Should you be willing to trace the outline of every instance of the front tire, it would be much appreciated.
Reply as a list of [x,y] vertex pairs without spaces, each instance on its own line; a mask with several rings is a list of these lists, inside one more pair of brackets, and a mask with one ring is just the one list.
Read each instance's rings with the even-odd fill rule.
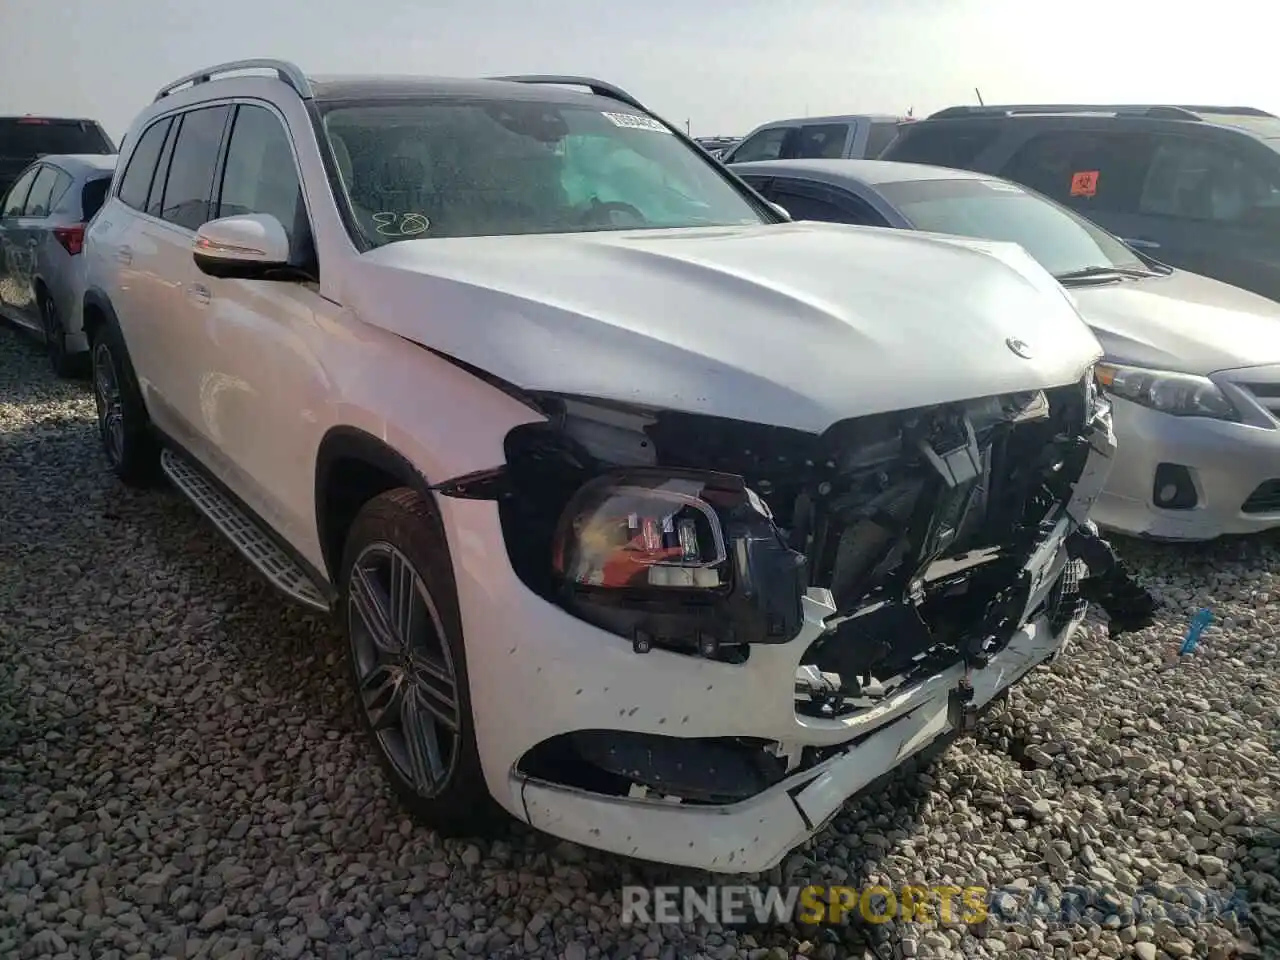
[[94,393],[100,438],[110,467],[122,482],[133,487],[151,487],[161,478],[160,447],[152,431],[141,393],[118,328],[109,320],[94,329],[91,348]]
[[411,488],[400,488],[375,497],[360,510],[347,538],[340,575],[342,613],[348,645],[348,664],[359,720],[397,797],[416,819],[445,836],[481,836],[492,833],[506,821],[485,783],[476,742],[460,617],[451,562],[442,524],[432,505]]

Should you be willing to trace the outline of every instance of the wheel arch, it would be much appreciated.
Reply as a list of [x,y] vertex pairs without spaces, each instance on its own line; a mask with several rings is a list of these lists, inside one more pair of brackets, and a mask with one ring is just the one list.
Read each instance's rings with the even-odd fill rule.
[[317,452],[314,495],[317,532],[325,570],[332,584],[337,587],[347,533],[362,506],[375,496],[400,486],[410,487],[430,502],[434,500],[427,477],[402,454],[382,439],[357,427],[336,426],[329,429],[322,439]]
[[91,288],[85,291],[83,299],[83,331],[92,343],[97,330],[104,322],[114,322],[119,330],[118,318],[108,296],[98,288]]

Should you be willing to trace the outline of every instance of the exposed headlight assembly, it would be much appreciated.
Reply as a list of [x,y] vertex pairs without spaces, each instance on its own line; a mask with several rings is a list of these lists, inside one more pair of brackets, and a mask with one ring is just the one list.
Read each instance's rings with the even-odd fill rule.
[[1099,363],[1094,370],[1100,387],[1112,395],[1173,416],[1203,417],[1237,422],[1241,415],[1213,381],[1203,376],[1108,363]]
[[735,476],[689,471],[644,468],[612,472],[587,483],[572,498],[561,516],[553,543],[553,565],[566,607],[578,617],[631,640],[636,652],[646,652],[655,645],[713,656],[722,647],[785,642],[798,633],[802,620],[800,601],[806,584],[804,557],[786,546],[765,504]]

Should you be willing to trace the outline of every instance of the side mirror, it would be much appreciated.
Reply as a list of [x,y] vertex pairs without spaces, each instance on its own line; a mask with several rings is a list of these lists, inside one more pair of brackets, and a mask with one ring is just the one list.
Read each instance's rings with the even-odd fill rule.
[[193,258],[198,268],[207,275],[220,278],[263,279],[271,272],[290,269],[290,246],[288,236],[281,222],[273,215],[251,214],[227,217],[207,222],[198,229],[193,244]]
[[778,204],[770,202],[769,205],[774,211],[788,221],[792,219],[791,216],[786,208]]

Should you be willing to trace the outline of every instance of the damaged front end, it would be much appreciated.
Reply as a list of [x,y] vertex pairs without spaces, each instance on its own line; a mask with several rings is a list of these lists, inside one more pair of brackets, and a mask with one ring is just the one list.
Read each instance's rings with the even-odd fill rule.
[[[581,619],[627,640],[638,657],[656,649],[732,664],[748,664],[755,649],[794,642],[804,624],[804,597],[818,588],[834,610],[821,634],[800,654],[793,694],[797,726],[837,722],[883,707],[903,692],[959,664],[966,678],[997,655],[1024,624],[1043,616],[1056,636],[1081,619],[1086,601],[1096,600],[1120,627],[1138,627],[1152,614],[1152,599],[1133,582],[1086,516],[1105,479],[1114,445],[1109,410],[1096,393],[1091,375],[1069,386],[845,420],[818,434],[676,412],[634,409],[581,398],[540,395],[547,422],[518,427],[507,438],[507,463],[499,472],[457,480],[440,491],[449,496],[497,499],[511,566],[527,587]],[[683,738],[660,731],[575,730],[540,743],[520,760],[520,774],[608,796],[665,797],[692,804],[725,804],[747,799],[849,748],[851,743],[805,744],[801,739]],[[964,679],[952,693],[957,728],[971,723]]]

